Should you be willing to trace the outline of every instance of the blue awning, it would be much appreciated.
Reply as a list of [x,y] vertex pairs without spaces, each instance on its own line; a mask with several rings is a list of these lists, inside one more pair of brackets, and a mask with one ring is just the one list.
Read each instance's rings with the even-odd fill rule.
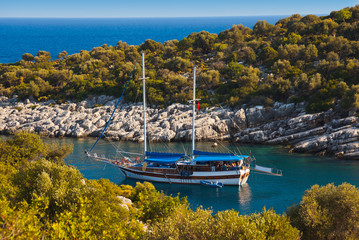
[[193,153],[193,155],[210,155],[214,156],[214,155],[218,156],[216,155],[225,156],[234,156],[234,154],[232,153],[223,153],[213,152],[209,152],[194,150]]
[[211,155],[206,155],[204,156],[199,156],[194,159],[194,161],[200,162],[217,161],[239,161],[250,156],[247,155],[242,155],[228,156],[222,155],[224,156],[215,155],[209,156]]
[[172,164],[178,161],[181,157],[160,157],[158,158],[154,157],[150,157],[150,158],[143,160],[146,162],[152,163],[165,164]]
[[150,152],[146,151],[145,154],[145,156],[147,156],[151,158],[172,158],[176,157],[179,158],[185,156],[185,154],[181,153],[174,153],[158,152]]

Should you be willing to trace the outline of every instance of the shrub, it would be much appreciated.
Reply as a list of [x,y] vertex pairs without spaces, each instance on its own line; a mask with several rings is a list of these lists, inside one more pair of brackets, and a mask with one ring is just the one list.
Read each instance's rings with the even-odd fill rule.
[[29,108],[33,110],[37,108],[39,106],[37,105],[33,105],[29,107]]
[[166,217],[172,213],[174,208],[180,205],[186,205],[188,201],[184,198],[180,199],[179,196],[175,197],[170,196],[166,196],[163,192],[158,192],[152,184],[148,182],[141,183],[137,182],[135,187],[132,192],[131,197],[132,201],[134,201],[135,205],[139,210],[139,218],[144,221],[150,220],[153,221],[157,221],[162,219]]
[[14,135],[14,137],[9,139],[5,141],[0,141],[0,161],[4,162],[8,164],[20,167],[25,167],[28,163],[37,159],[44,153],[44,145],[42,141],[38,135],[25,132],[19,132]]
[[303,239],[356,239],[359,235],[359,189],[352,185],[344,182],[342,185],[336,186],[332,183],[322,187],[315,185],[310,189],[306,191],[301,202],[297,205],[290,207],[287,212],[291,219],[292,225],[296,227],[303,232]]
[[18,112],[22,111],[22,107],[17,107],[19,106],[15,107],[14,107],[17,111],[18,109]]
[[212,216],[212,211],[199,208],[194,211],[188,208],[188,206],[183,205],[176,208],[169,217],[163,221],[153,224],[151,230],[148,234],[149,239],[213,239],[251,239],[255,240],[268,239],[281,239],[285,240],[294,239],[299,239],[300,235],[299,230],[291,226],[289,220],[286,216],[277,214],[272,210],[263,209],[262,213],[257,213],[247,216],[240,215],[234,210],[218,212],[216,215]]

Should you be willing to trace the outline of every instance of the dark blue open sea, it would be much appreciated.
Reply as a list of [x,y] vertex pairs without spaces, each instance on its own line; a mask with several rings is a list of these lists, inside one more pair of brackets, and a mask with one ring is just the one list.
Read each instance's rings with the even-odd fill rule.
[[49,51],[54,59],[59,53],[65,50],[70,54],[80,52],[80,50],[90,50],[94,47],[100,46],[104,44],[114,45],[121,40],[131,45],[138,45],[149,39],[161,42],[176,39],[180,40],[187,36],[193,32],[207,31],[211,33],[218,33],[230,28],[233,24],[240,24],[252,28],[258,20],[266,20],[270,23],[274,24],[284,16],[254,16],[249,17],[227,17],[173,18],[119,18],[97,19],[67,19],[55,18],[51,19],[41,18],[32,18],[28,19],[22,18],[0,18],[0,63],[5,63],[16,62],[20,60],[23,53],[30,53],[34,55],[40,50]]

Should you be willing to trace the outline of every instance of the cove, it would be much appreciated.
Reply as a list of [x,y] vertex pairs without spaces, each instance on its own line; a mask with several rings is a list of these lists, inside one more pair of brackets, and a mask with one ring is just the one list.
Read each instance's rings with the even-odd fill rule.
[[[167,194],[177,195],[179,193],[181,198],[186,196],[193,209],[199,206],[213,209],[214,212],[233,209],[242,214],[248,214],[261,211],[265,207],[269,209],[273,209],[278,213],[283,213],[290,205],[299,203],[305,191],[315,184],[324,185],[331,183],[338,185],[344,182],[359,186],[359,162],[351,160],[340,160],[328,157],[320,157],[307,154],[292,154],[283,146],[253,145],[241,145],[235,146],[228,143],[220,143],[225,147],[234,150],[238,149],[245,153],[251,151],[257,160],[257,164],[281,169],[283,173],[282,177],[264,175],[251,172],[248,183],[240,187],[225,186],[221,189],[211,188],[199,185],[164,184],[153,183],[157,190],[162,191]],[[75,151],[66,158],[66,163],[75,166],[87,179],[95,179],[106,178],[117,184],[126,184],[135,186],[136,180],[125,179],[119,168],[87,158],[84,152],[90,148],[96,140],[91,138],[63,138],[61,139],[44,139],[44,141],[73,144]],[[116,153],[116,148],[128,151],[140,152],[143,147],[141,143],[125,142],[109,142],[101,139],[94,151],[101,154],[110,155]],[[150,149],[158,151],[167,151],[180,152],[189,151],[191,143],[170,143],[166,144],[150,143]],[[197,142],[198,149],[211,150],[212,143]]]

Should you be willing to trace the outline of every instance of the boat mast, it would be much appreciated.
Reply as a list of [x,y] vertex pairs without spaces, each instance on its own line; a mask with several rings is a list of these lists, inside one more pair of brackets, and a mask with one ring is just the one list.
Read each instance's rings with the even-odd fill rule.
[[144,128],[144,156],[146,156],[147,147],[147,143],[146,138],[147,140],[146,131],[146,94],[145,79],[146,81],[145,72],[145,67],[144,52],[142,52],[142,71],[143,89],[143,110]]
[[194,65],[193,72],[193,92],[192,109],[193,113],[192,114],[192,160],[194,159],[195,143],[195,117],[196,93],[196,68]]

